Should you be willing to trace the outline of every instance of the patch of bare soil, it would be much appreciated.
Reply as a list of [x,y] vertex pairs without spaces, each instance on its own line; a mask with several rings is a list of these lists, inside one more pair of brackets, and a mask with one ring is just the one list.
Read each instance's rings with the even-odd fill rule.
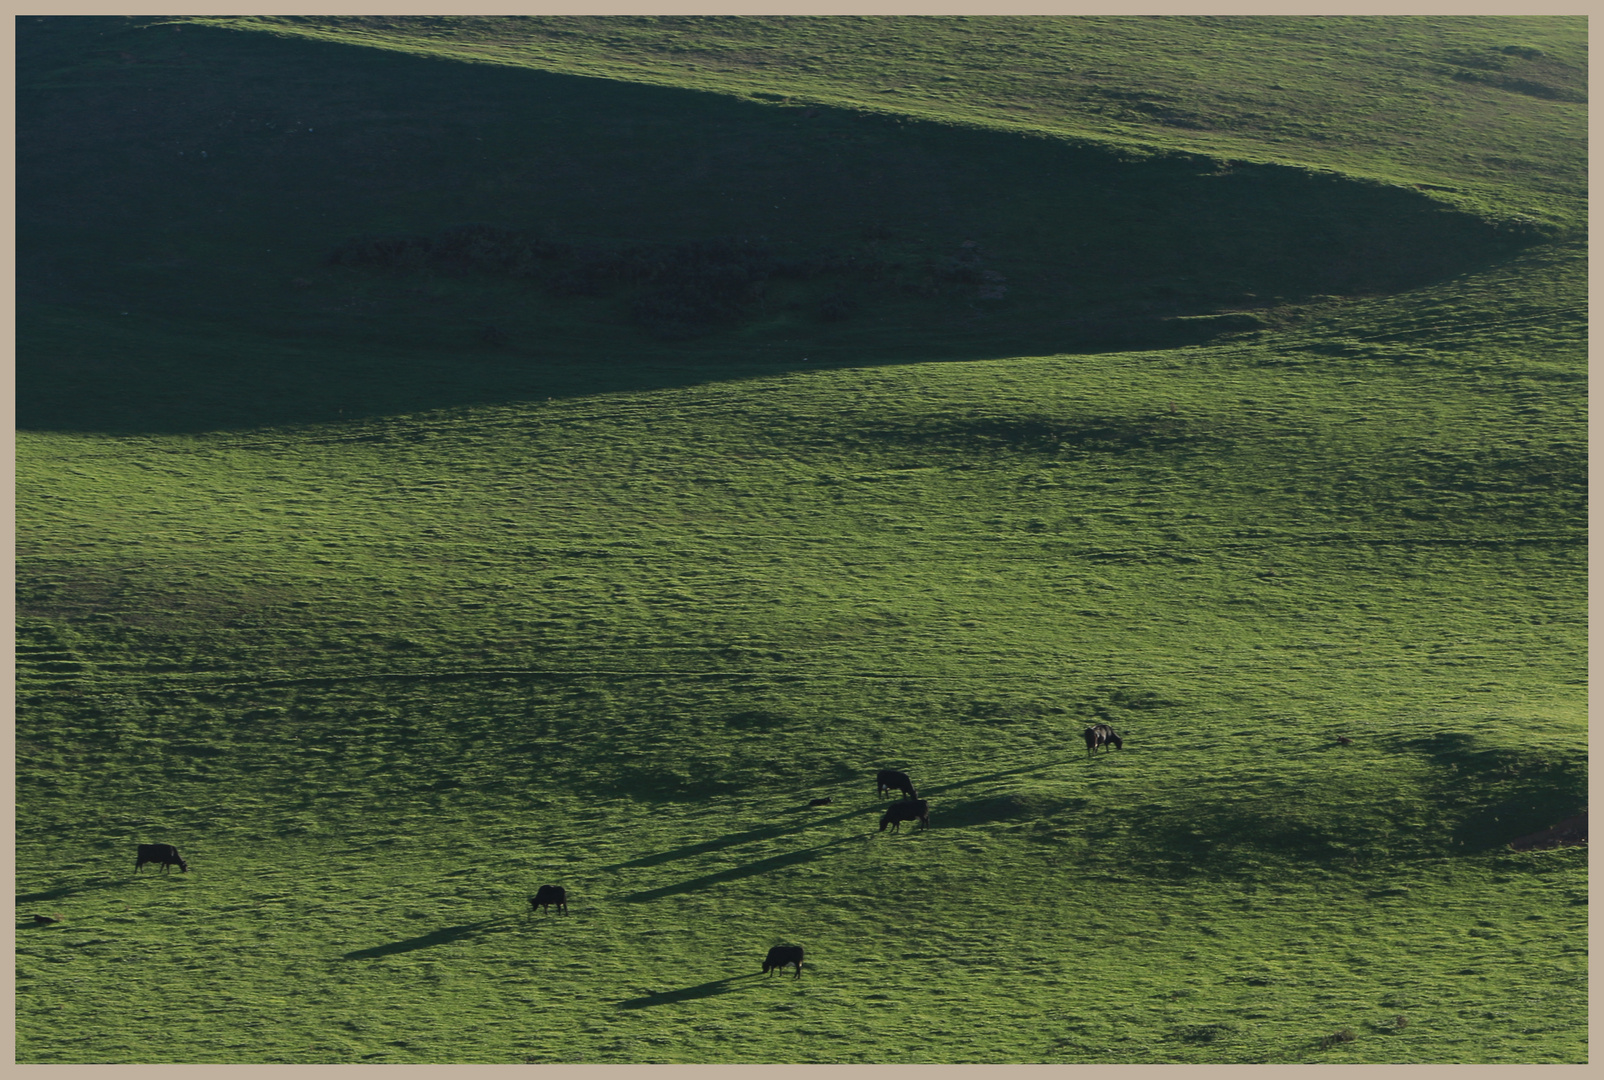
[[1561,822],[1545,830],[1512,840],[1509,846],[1516,851],[1536,850],[1567,845],[1585,845],[1587,841],[1587,814],[1585,813]]

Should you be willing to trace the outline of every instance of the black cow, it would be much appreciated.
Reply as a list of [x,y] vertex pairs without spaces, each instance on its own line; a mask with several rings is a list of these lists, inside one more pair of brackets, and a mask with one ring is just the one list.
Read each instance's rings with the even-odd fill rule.
[[809,807],[831,806],[834,800],[830,797],[824,797],[812,800],[808,804]]
[[160,863],[165,874],[172,865],[178,865],[182,872],[187,873],[187,864],[181,857],[176,847],[166,844],[140,844],[137,851],[136,862],[136,873],[140,870],[145,863]]
[[539,887],[536,895],[530,898],[529,902],[532,910],[539,908],[549,914],[550,907],[555,905],[560,913],[567,914],[566,890],[562,886],[544,885]]
[[887,809],[880,822],[879,831],[885,831],[889,823],[893,832],[898,831],[902,822],[918,820],[922,829],[928,827],[929,807],[928,800],[919,800],[903,800],[893,804]]
[[1122,749],[1122,740],[1109,725],[1100,723],[1086,729],[1083,733],[1089,755],[1095,753],[1096,748],[1110,746],[1116,749]]
[[763,964],[763,972],[770,975],[789,964],[794,964],[796,969],[795,978],[800,978],[801,969],[804,957],[804,951],[801,946],[789,945],[776,945],[770,949]]
[[902,772],[893,770],[880,770],[877,775],[877,796],[892,790],[900,790],[910,799],[917,799],[917,795],[908,775]]

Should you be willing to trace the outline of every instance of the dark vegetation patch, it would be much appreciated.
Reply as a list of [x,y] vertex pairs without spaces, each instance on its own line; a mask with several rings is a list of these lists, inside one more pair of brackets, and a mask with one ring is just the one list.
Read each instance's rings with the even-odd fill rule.
[[[1304,782],[1296,791],[1244,792],[1140,815],[1131,824],[1133,860],[1161,873],[1241,874],[1263,865],[1373,866],[1428,857],[1460,857],[1503,848],[1515,839],[1567,817],[1586,805],[1586,762],[1575,755],[1510,747],[1490,747],[1473,736],[1448,733],[1401,744],[1397,750],[1423,758],[1432,766],[1425,774],[1393,780],[1387,807],[1375,805],[1365,789],[1323,779]],[[1408,895],[1394,888],[1383,895]]]
[[618,306],[630,323],[662,340],[680,340],[734,325],[764,303],[774,283],[827,281],[811,308],[815,317],[829,322],[846,318],[858,309],[858,293],[839,280],[874,281],[886,276],[888,265],[868,251],[789,251],[749,238],[725,238],[702,241],[613,245],[554,242],[524,231],[484,225],[462,225],[432,236],[359,237],[345,241],[328,255],[328,264],[405,272],[500,275],[529,282],[553,297],[624,297]]
[[1088,804],[1086,799],[1047,792],[1014,792],[963,800],[948,801],[932,795],[932,826],[963,828],[1005,822],[1027,822],[1060,817],[1085,808]]
[[1585,500],[1588,482],[1587,446],[1578,442],[1557,441],[1544,445],[1505,445],[1458,452],[1438,451],[1423,454],[1420,470],[1434,487],[1480,493],[1520,493],[1542,489],[1565,498],[1565,510],[1573,514],[1580,506],[1578,500]]
[[1265,861],[1303,862],[1321,864],[1350,859],[1356,851],[1382,837],[1389,825],[1378,817],[1367,821],[1329,819],[1325,805],[1301,809],[1294,800],[1264,796],[1189,804],[1184,811],[1156,815],[1135,824],[1133,860],[1154,868],[1166,866],[1182,875],[1243,872]]
[[1451,51],[1447,56],[1446,72],[1458,81],[1482,84],[1540,99],[1584,104],[1588,99],[1584,89],[1575,85],[1573,69],[1549,59],[1541,48],[1528,45],[1513,44]]
[[1587,813],[1570,818],[1542,831],[1517,838],[1510,842],[1510,847],[1517,851],[1542,850],[1561,846],[1586,845],[1588,838],[1588,826]]
[[1352,1042],[1356,1039],[1356,1035],[1351,1028],[1344,1028],[1320,1038],[1317,1043],[1320,1050],[1328,1050],[1339,1045]]
[[1532,746],[1491,746],[1476,736],[1454,731],[1407,743],[1405,748],[1432,763],[1435,771],[1432,794],[1448,824],[1448,837],[1453,847],[1470,853],[1504,847],[1515,839],[1546,828],[1577,813],[1587,805],[1587,769],[1585,760],[1569,753]]
[[1172,414],[1160,413],[1133,417],[1100,416],[1064,418],[1042,417],[940,417],[913,424],[860,429],[855,433],[869,442],[921,450],[996,451],[1045,455],[1120,454],[1143,450],[1175,452],[1198,443],[1205,436],[1197,424]]
[[1210,1046],[1227,1041],[1239,1031],[1239,1025],[1229,1022],[1212,1023],[1182,1026],[1173,1030],[1170,1036],[1175,1040],[1183,1043],[1200,1046]]

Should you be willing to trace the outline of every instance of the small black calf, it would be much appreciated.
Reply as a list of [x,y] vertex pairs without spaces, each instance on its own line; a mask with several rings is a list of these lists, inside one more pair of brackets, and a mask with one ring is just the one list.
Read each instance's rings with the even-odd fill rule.
[[908,775],[902,772],[893,770],[880,770],[877,775],[877,796],[893,789],[901,791],[910,799],[916,799],[917,795]]
[[530,898],[531,909],[540,909],[548,913],[551,906],[555,905],[560,913],[567,914],[566,890],[562,886],[544,885],[539,887],[536,895]]
[[919,821],[921,829],[928,827],[929,807],[928,800],[904,800],[891,805],[881,819],[879,831],[885,831],[889,823],[893,832],[898,831],[903,821]]
[[829,797],[825,797],[812,800],[808,804],[809,807],[829,806],[833,804],[833,799]]
[[1122,740],[1108,724],[1098,724],[1086,729],[1083,733],[1089,755],[1094,753],[1098,747],[1111,746],[1115,749],[1122,749]]
[[181,872],[187,873],[187,864],[180,856],[175,846],[164,844],[140,844],[137,851],[136,862],[136,873],[140,870],[145,863],[160,863],[165,873],[174,865],[179,865]]
[[764,962],[762,970],[767,974],[771,974],[789,964],[794,964],[796,969],[795,978],[800,978],[801,967],[803,963],[804,951],[801,946],[776,945],[770,949]]

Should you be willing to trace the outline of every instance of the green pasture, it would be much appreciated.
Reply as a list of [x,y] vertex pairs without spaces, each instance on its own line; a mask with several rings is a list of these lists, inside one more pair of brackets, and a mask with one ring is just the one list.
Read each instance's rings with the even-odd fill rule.
[[[1585,1062],[1586,847],[1515,853],[1508,842],[1586,811],[1585,25],[1580,19],[21,19],[18,25],[17,1060],[30,1063]],[[875,770],[906,769],[931,805],[930,829],[879,833]],[[191,871],[132,870],[136,843],[176,843]],[[763,953],[782,941],[807,948],[802,978],[761,976]],[[547,882],[569,889],[569,915],[530,913],[526,899]],[[1088,757],[1081,729],[1110,722],[1125,748]]]

